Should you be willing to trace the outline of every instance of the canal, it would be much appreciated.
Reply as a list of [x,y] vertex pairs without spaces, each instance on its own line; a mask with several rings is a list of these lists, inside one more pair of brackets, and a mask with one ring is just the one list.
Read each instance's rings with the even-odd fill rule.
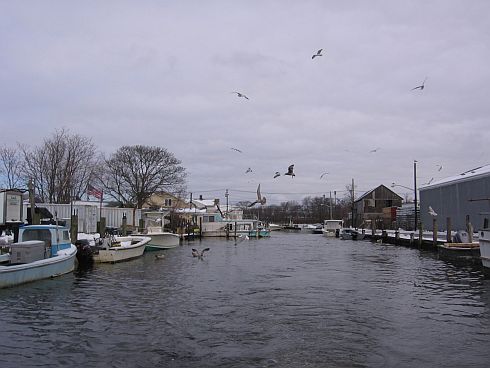
[[[344,241],[311,234],[291,234],[277,232],[269,239],[249,239],[235,244],[234,240],[214,239],[193,242],[158,254],[165,254],[164,259],[155,259],[155,253],[147,253],[140,259],[113,265],[96,265],[91,269],[10,289],[0,290],[0,367],[351,367],[488,367],[490,363],[490,280],[484,278],[480,268],[440,261],[436,253],[361,241]],[[201,249],[210,247],[203,260],[192,257],[191,248]]]

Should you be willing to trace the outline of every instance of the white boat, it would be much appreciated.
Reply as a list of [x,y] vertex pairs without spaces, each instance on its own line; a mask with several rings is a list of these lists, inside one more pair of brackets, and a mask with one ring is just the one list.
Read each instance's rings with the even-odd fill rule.
[[343,240],[360,240],[364,239],[364,234],[355,229],[351,228],[342,228],[340,232],[340,238]]
[[73,271],[75,266],[75,258],[77,251],[76,245],[71,244],[70,238],[69,229],[61,226],[53,225],[30,225],[19,228],[19,242],[10,244],[9,261],[0,265],[0,288],[10,287],[21,284],[62,275]]
[[113,263],[125,261],[137,258],[143,255],[146,244],[150,242],[152,238],[145,236],[140,236],[130,235],[132,236],[113,237],[105,238],[102,245],[93,247],[94,252],[93,255],[94,262],[101,263]]
[[146,230],[142,233],[134,234],[140,236],[146,236],[151,238],[150,242],[146,246],[146,250],[158,250],[174,248],[180,244],[180,239],[179,235],[169,232],[164,231],[164,226],[166,222],[165,218],[168,214],[168,212],[156,211],[144,213],[145,225]]
[[332,220],[324,220],[323,229],[323,235],[329,237],[338,237],[340,236],[340,232],[343,227],[343,220],[336,220],[330,219]]
[[277,224],[271,223],[270,222],[268,226],[270,231],[279,231],[283,229],[283,226]]
[[480,256],[484,269],[486,273],[490,273],[490,227],[489,229],[488,227],[481,230],[480,231],[479,238]]

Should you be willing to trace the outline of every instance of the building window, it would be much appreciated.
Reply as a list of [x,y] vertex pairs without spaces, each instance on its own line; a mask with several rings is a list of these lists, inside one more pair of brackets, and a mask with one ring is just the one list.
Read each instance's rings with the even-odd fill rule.
[[168,198],[164,200],[164,205],[168,207],[170,207],[172,204],[172,200],[169,198]]

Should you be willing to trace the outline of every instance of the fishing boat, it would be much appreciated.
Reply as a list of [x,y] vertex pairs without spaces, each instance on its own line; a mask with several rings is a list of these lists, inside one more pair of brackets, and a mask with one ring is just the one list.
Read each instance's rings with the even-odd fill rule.
[[271,223],[270,222],[268,226],[270,231],[279,231],[283,229],[283,226],[277,224]]
[[449,243],[437,244],[438,253],[441,258],[446,259],[457,261],[466,261],[478,263],[480,262],[480,244],[477,242],[472,242],[468,243]]
[[147,236],[142,236],[133,235],[129,236],[121,236],[123,237],[110,236],[101,240],[101,244],[93,247],[93,258],[95,263],[113,263],[127,261],[142,256],[144,252],[146,244],[150,242],[151,238]]
[[364,234],[355,229],[351,228],[342,228],[340,232],[340,238],[343,240],[360,240],[364,239]]
[[169,232],[164,231],[165,217],[169,213],[167,212],[154,211],[156,212],[147,212],[144,214],[145,218],[146,229],[144,233],[134,234],[140,236],[146,236],[151,238],[150,242],[146,243],[146,251],[160,250],[174,248],[180,244],[180,239],[179,235]]
[[0,265],[0,288],[10,287],[25,283],[53,277],[68,273],[74,271],[77,248],[71,242],[68,228],[56,225],[30,225],[19,228],[19,242],[10,244],[9,259]]
[[329,237],[338,237],[340,236],[340,232],[343,227],[343,220],[337,220],[331,219],[329,220],[324,220],[323,230],[323,235]]
[[[248,236],[251,237],[257,237],[261,238],[266,237],[270,237],[270,229],[262,225],[263,224],[259,222],[259,224],[256,229],[252,229],[248,231]],[[243,234],[243,233],[244,232],[240,233]]]

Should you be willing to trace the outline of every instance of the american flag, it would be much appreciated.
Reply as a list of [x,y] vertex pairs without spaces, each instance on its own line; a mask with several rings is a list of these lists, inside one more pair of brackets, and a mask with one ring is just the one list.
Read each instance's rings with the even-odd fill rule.
[[87,190],[87,194],[95,197],[99,199],[102,199],[103,195],[103,191],[92,186],[93,185],[88,184]]

